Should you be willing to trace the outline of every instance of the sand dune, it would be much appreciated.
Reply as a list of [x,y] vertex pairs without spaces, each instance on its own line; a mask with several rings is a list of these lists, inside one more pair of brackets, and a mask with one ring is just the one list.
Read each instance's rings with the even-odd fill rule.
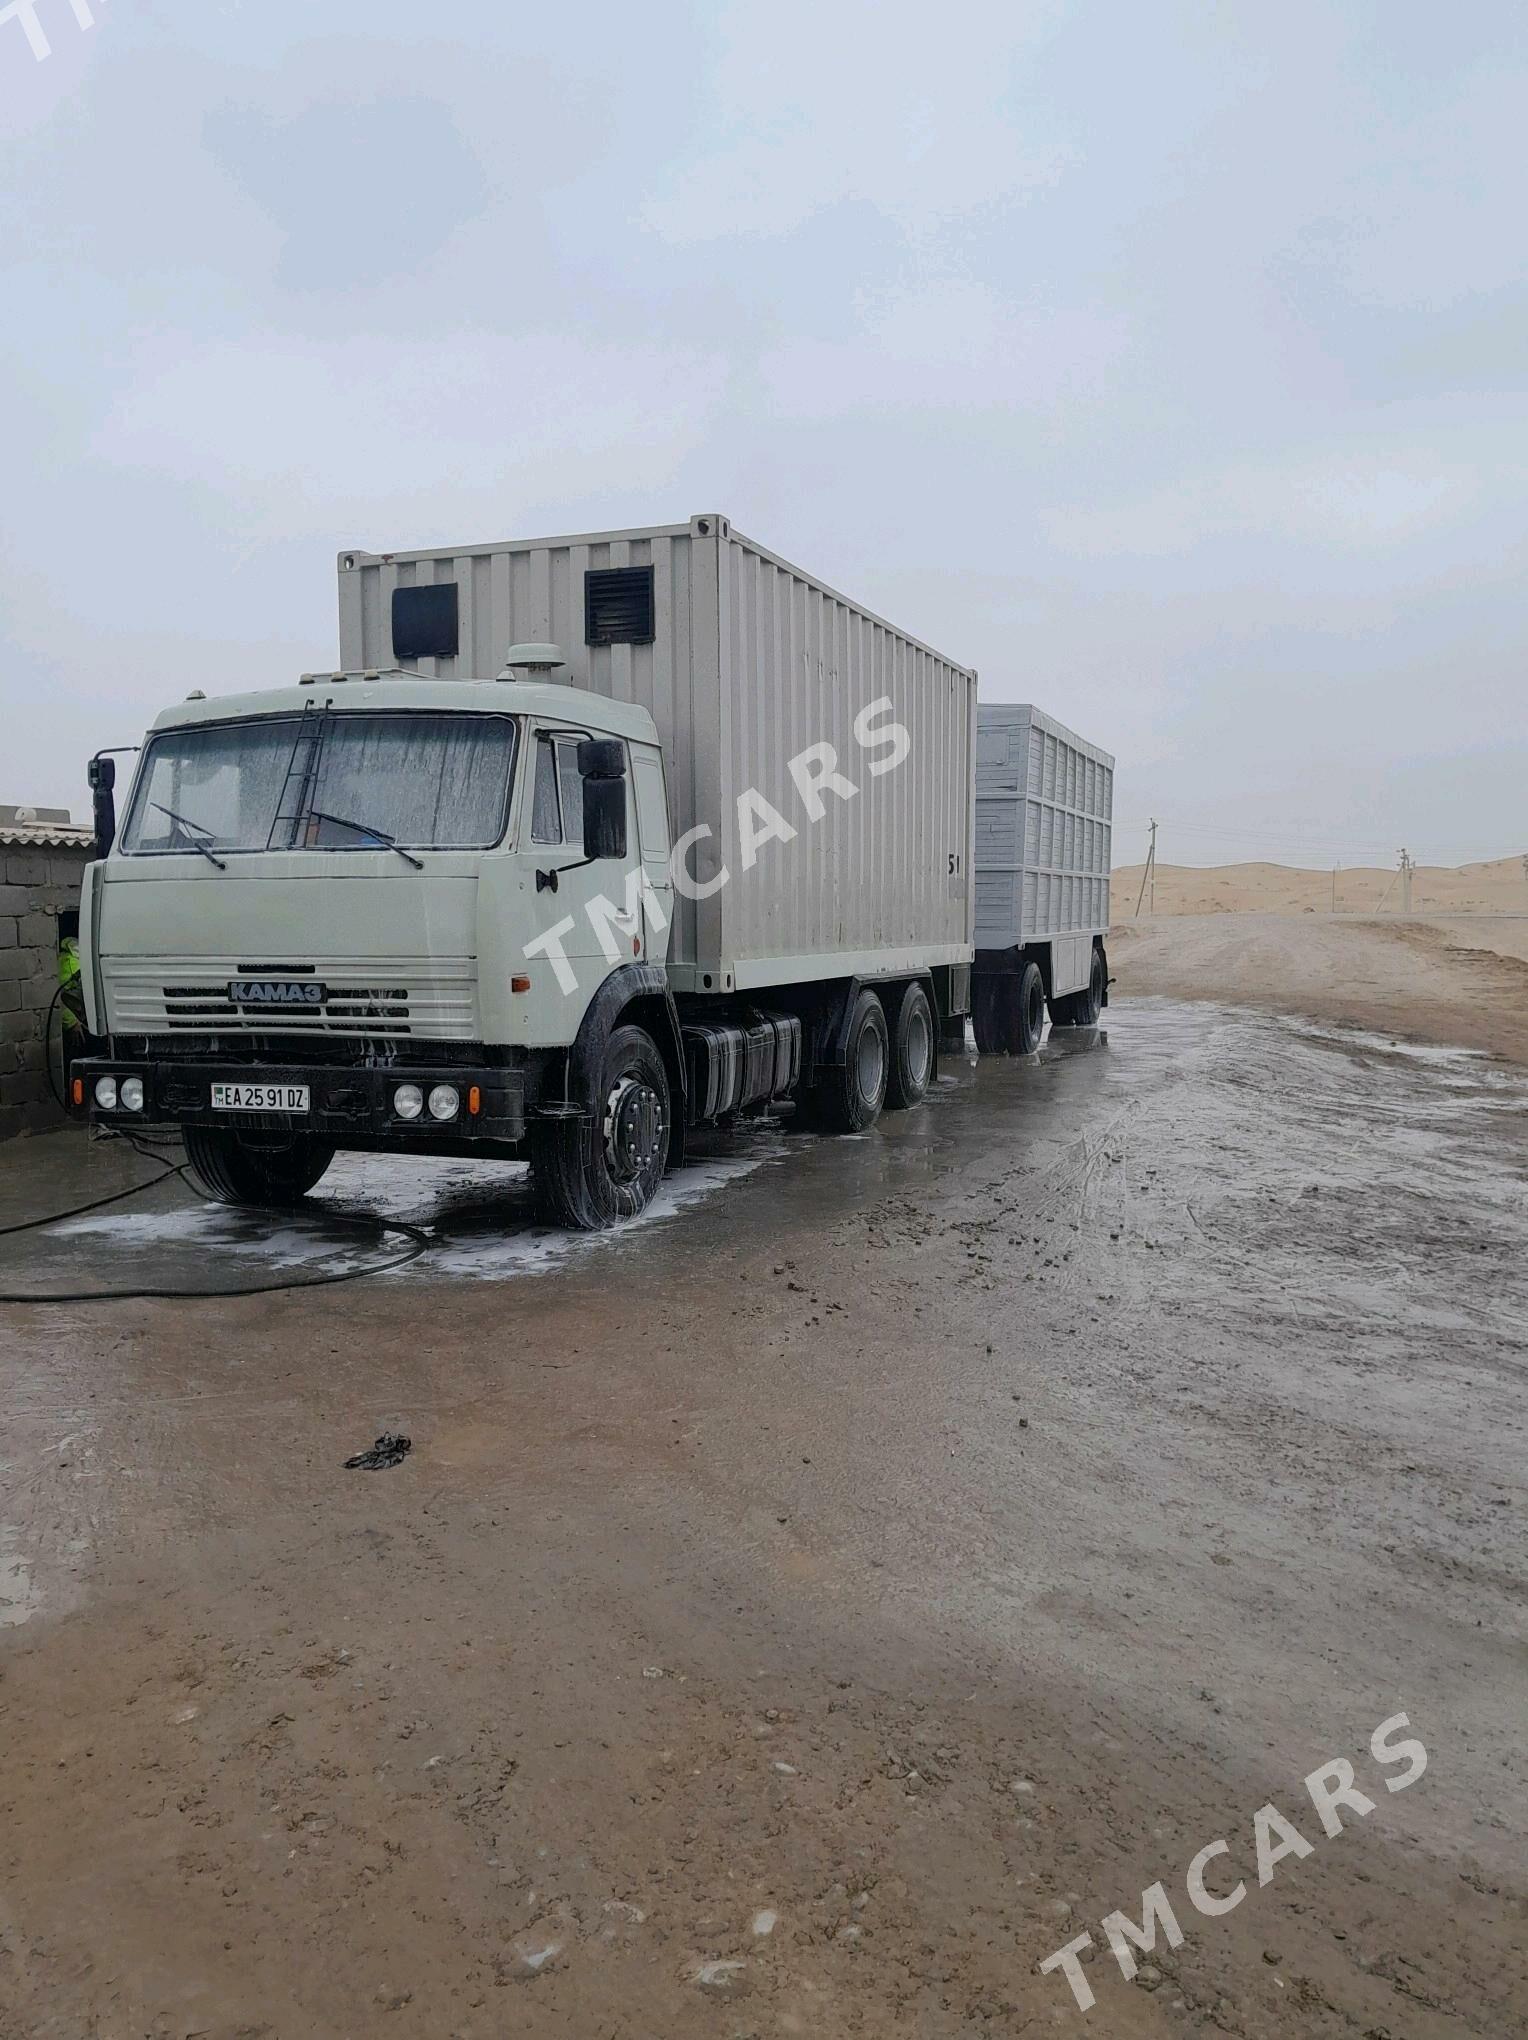
[[[1251,912],[1274,913],[1333,912],[1334,876],[1331,870],[1308,870],[1271,863],[1248,863],[1200,868],[1159,862],[1154,881],[1156,916]],[[1417,866],[1412,876],[1412,910],[1416,913],[1528,913],[1528,858],[1513,857],[1455,867]],[[1337,913],[1399,912],[1402,880],[1395,869],[1354,867],[1335,874],[1335,905]],[[1133,920],[1144,867],[1138,864],[1113,871],[1110,916],[1117,923]],[[1150,893],[1140,912],[1144,920],[1151,908]]]

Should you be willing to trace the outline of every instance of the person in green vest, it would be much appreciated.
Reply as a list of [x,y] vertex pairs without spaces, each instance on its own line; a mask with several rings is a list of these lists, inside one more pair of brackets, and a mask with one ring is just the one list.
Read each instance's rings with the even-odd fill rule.
[[47,1048],[49,1080],[57,1100],[62,1107],[72,1061],[91,1052],[93,1043],[85,1023],[83,988],[78,937],[65,937],[60,940],[58,963],[58,986],[53,1003],[57,1007],[59,1022],[58,1049],[58,1076],[54,1076],[52,1018],[50,1011]]
[[58,966],[59,986],[58,1006],[60,1011],[66,1064],[71,1055],[82,1051],[86,1032],[83,999],[83,992],[78,937],[66,937],[60,942]]

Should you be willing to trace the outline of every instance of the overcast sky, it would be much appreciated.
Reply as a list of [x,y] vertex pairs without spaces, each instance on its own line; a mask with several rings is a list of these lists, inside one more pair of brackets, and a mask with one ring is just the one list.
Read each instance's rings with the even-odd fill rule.
[[1119,755],[1117,862],[1138,856],[1147,814],[1162,816],[1165,860],[1390,861],[1397,844],[1445,861],[1528,849],[1528,302],[1523,199],[1528,43],[1521,0],[1229,0],[941,0],[803,0],[524,8],[491,0],[92,0],[82,30],[69,0],[33,0],[51,54],[37,62],[19,18],[0,21],[3,492],[0,496],[0,798],[87,807],[83,763],[185,693],[277,684],[336,659],[334,553],[679,520],[710,509],[981,672],[984,698],[1034,700]]

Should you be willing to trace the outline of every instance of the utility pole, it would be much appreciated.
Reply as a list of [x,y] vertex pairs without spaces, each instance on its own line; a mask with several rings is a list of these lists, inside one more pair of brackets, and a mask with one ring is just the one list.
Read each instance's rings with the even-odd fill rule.
[[[1157,822],[1154,818],[1149,822],[1150,834],[1150,846],[1139,893],[1134,918],[1139,918],[1142,903],[1149,880],[1151,888],[1151,911],[1153,918],[1155,911],[1155,869]],[[1528,867],[1527,859],[1524,867]]]
[[1332,876],[1331,905],[1331,912],[1335,914],[1337,907],[1337,873],[1340,866],[1334,866]]

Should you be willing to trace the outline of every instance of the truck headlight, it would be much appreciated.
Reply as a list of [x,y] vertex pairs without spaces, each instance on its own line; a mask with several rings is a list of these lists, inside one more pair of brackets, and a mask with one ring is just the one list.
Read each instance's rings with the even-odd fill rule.
[[119,1089],[120,1106],[127,1111],[138,1113],[144,1109],[145,1095],[143,1080],[138,1077],[128,1077],[121,1082]]
[[428,1110],[435,1120],[444,1122],[454,1119],[460,1110],[460,1099],[456,1088],[442,1084],[432,1088],[428,1097]]
[[420,1086],[413,1084],[404,1084],[397,1087],[393,1096],[393,1106],[397,1115],[407,1120],[414,1120],[419,1118],[424,1108],[424,1098]]
[[97,1078],[94,1088],[95,1103],[103,1110],[112,1111],[118,1109],[118,1088],[117,1079],[110,1077]]

